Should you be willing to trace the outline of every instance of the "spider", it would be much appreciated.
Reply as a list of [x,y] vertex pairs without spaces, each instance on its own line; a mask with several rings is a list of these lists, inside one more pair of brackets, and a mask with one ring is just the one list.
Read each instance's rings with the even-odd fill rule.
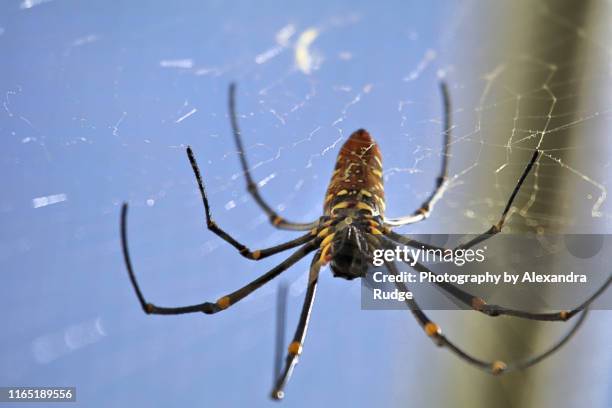
[[[322,267],[329,265],[334,276],[350,280],[364,277],[372,261],[373,250],[401,245],[449,250],[444,248],[427,245],[395,232],[393,228],[417,223],[426,219],[448,186],[448,167],[451,138],[451,120],[450,97],[446,83],[441,81],[440,86],[444,114],[442,164],[432,192],[417,210],[406,216],[395,218],[386,218],[382,171],[382,158],[378,145],[366,130],[360,129],[352,133],[340,150],[324,201],[323,214],[318,220],[308,223],[294,223],[279,216],[263,198],[250,172],[238,124],[235,106],[235,83],[229,86],[229,115],[235,143],[240,154],[240,162],[246,178],[246,189],[268,217],[273,226],[280,229],[307,232],[296,239],[268,248],[253,251],[235,239],[214,221],[201,174],[191,147],[187,147],[186,152],[197,182],[203,203],[207,228],[234,247],[243,257],[253,260],[260,260],[295,247],[300,247],[281,263],[248,284],[212,302],[176,307],[163,307],[147,302],[137,282],[129,255],[127,241],[127,221],[128,203],[123,204],[121,214],[121,235],[123,256],[132,286],[145,314],[172,315],[201,312],[211,314],[226,310],[281,274],[310,253],[315,252],[311,265],[304,302],[295,333],[289,346],[285,362],[270,397],[281,400],[284,396],[284,389],[301,355],[315,296],[319,274]],[[427,335],[439,346],[444,346],[463,360],[493,374],[529,367],[556,351],[575,333],[584,320],[590,303],[610,285],[610,277],[599,290],[575,309],[549,313],[533,313],[491,304],[449,283],[435,283],[438,287],[472,309],[490,316],[508,315],[526,319],[548,321],[565,321],[580,313],[574,325],[560,340],[545,351],[522,361],[507,364],[501,360],[485,361],[470,355],[448,339],[437,324],[430,320],[414,299],[405,299],[406,304]],[[478,245],[501,231],[517,194],[541,153],[536,149],[517,182],[497,223],[476,237],[450,250],[465,249]],[[397,267],[392,263],[385,263],[389,273],[398,275]],[[417,261],[413,267],[420,271],[434,272]],[[404,283],[396,283],[399,290],[408,291]]]

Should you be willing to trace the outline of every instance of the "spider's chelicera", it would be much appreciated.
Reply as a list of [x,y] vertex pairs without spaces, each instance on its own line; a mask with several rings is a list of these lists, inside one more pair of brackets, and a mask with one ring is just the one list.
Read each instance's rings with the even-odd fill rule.
[[[299,247],[292,255],[266,273],[239,289],[213,302],[177,307],[161,307],[146,301],[138,284],[131,264],[127,243],[127,203],[123,204],[121,218],[121,233],[123,253],[130,280],[143,309],[148,314],[171,315],[200,312],[213,315],[235,304],[282,273],[311,252],[315,252],[311,265],[307,289],[301,315],[282,370],[273,390],[272,398],[283,399],[285,386],[292,373],[301,352],[314,300],[320,269],[329,263],[334,276],[349,279],[364,277],[372,261],[373,250],[391,248],[401,245],[449,250],[422,243],[392,231],[393,228],[416,223],[427,218],[447,187],[448,162],[451,140],[450,99],[446,84],[440,83],[444,109],[442,166],[433,191],[419,208],[411,214],[397,218],[386,218],[381,156],[378,146],[368,132],[362,129],[353,133],[340,150],[324,202],[324,215],[312,223],[293,223],[279,216],[263,199],[250,173],[235,111],[235,85],[229,87],[229,109],[233,133],[246,179],[248,191],[276,228],[288,230],[307,231],[305,235],[273,247],[252,251],[218,226],[213,220],[210,207],[200,172],[191,148],[186,149],[202,197],[208,229],[237,249],[242,256],[256,261],[292,248]],[[528,359],[512,363],[481,360],[465,352],[442,334],[440,327],[429,319],[414,299],[405,299],[406,304],[426,333],[438,346],[444,346],[466,361],[493,374],[525,368],[539,362],[562,346],[577,330],[585,318],[589,304],[608,287],[612,278],[608,278],[604,285],[575,309],[550,313],[533,313],[486,303],[482,298],[472,295],[449,283],[436,283],[439,288],[473,309],[490,316],[507,315],[533,320],[565,321],[580,313],[579,317],[571,328],[560,340],[545,351]],[[512,192],[498,222],[483,233],[451,250],[473,248],[501,231],[513,202],[525,180],[539,157],[539,151],[535,150]],[[388,272],[395,275],[400,274],[393,262],[385,263]],[[416,261],[413,267],[420,271],[434,272]],[[398,290],[409,291],[404,283],[397,282]]]

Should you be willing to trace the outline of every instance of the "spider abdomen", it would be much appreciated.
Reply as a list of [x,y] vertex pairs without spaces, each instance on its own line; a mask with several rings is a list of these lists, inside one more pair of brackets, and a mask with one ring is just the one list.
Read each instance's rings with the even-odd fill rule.
[[353,133],[340,149],[333,175],[327,190],[324,206],[325,215],[333,217],[344,214],[364,213],[373,216],[383,216],[385,211],[384,192],[382,173],[382,157],[377,144],[366,130],[360,129]]

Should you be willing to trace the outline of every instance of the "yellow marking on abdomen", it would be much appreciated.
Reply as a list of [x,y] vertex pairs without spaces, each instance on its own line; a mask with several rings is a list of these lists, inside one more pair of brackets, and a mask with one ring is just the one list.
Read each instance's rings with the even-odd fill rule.
[[374,159],[381,168],[382,170],[383,165],[380,159],[377,155],[374,155],[373,157]]
[[374,213],[374,209],[371,206],[364,202],[359,202],[355,205],[357,209],[369,211],[370,213]]
[[332,215],[335,210],[340,209],[348,208],[350,202],[344,201],[337,204],[333,207],[332,207],[331,211]]
[[385,204],[384,200],[383,200],[379,198],[378,203],[378,205],[382,212],[385,212],[386,208],[386,204]]

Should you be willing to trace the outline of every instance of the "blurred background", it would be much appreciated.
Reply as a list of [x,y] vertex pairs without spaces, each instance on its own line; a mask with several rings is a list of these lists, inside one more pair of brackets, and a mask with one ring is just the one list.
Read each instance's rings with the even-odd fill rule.
[[[442,106],[437,84],[443,78],[449,83],[454,121],[450,188],[429,221],[399,230],[404,233],[477,233],[494,223],[534,147],[544,152],[517,199],[507,231],[610,233],[612,212],[607,194],[610,184],[612,5],[609,1],[400,1],[384,3],[345,1],[293,4],[272,1],[82,2],[63,0],[19,0],[0,3],[0,117],[2,193],[0,197],[0,306],[3,328],[0,338],[0,386],[77,386],[77,406],[272,406],[268,397],[273,381],[277,279],[226,312],[217,315],[145,316],[130,286],[120,252],[119,213],[122,201],[130,202],[129,234],[133,263],[147,299],[159,305],[183,305],[212,300],[247,283],[284,259],[282,254],[259,262],[249,261],[205,229],[202,205],[184,149],[191,144],[202,168],[217,223],[253,249],[289,240],[297,234],[273,229],[246,192],[227,117],[227,84],[236,80],[239,118],[253,174],[265,197],[285,218],[309,222],[321,215],[324,193],[341,143],[357,128],[367,128],[379,143],[384,157],[388,216],[410,214],[430,192],[440,164]],[[302,358],[286,391],[285,406],[369,406],[572,407],[612,407],[612,313],[593,311],[579,334],[558,353],[527,371],[492,378],[432,344],[407,311],[361,311],[359,283],[335,279],[324,269]],[[451,339],[483,358],[518,358],[545,348],[568,330],[564,325],[493,319],[467,312],[436,311],[431,314]],[[289,288],[287,337],[293,332],[302,302],[309,260],[304,260],[282,275]]]

